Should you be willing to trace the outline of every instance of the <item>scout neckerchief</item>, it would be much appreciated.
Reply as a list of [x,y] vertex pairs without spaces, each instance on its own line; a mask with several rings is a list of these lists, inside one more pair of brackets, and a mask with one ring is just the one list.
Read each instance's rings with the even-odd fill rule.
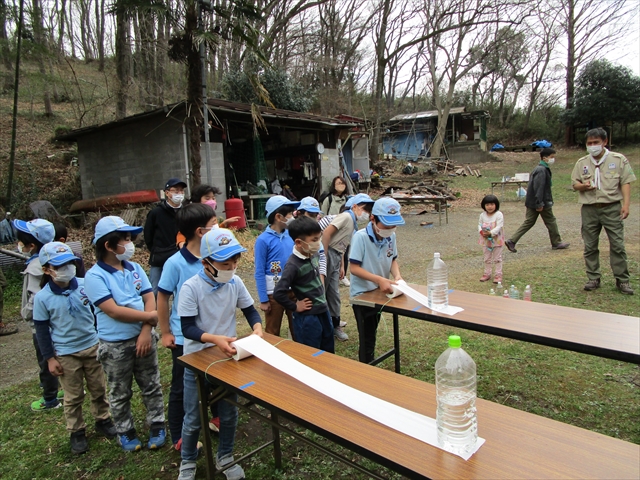
[[605,160],[608,155],[609,151],[608,149],[604,148],[604,154],[598,162],[591,154],[590,157],[591,161],[595,167],[594,182],[594,186],[600,191],[601,185],[600,166]]

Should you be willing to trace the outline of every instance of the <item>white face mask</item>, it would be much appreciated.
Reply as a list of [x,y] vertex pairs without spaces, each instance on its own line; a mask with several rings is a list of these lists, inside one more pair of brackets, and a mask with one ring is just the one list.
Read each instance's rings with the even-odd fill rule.
[[54,281],[62,283],[67,283],[71,281],[76,275],[76,266],[72,264],[68,264],[58,268],[57,270],[54,270],[54,274],[52,277]]
[[549,165],[551,165],[555,163],[555,158],[553,157],[546,159],[546,163]]
[[595,157],[601,154],[603,150],[603,146],[601,145],[593,145],[591,146],[587,146],[587,152],[591,155]]
[[211,271],[205,269],[206,273],[215,281],[219,283],[229,283],[233,278],[236,272],[237,268],[230,270],[222,270],[218,269],[213,266],[212,262],[207,259],[205,261],[216,273],[215,277]]
[[375,230],[378,235],[382,238],[388,238],[392,236],[396,231],[396,227],[394,227],[390,229],[381,229],[376,226]]
[[292,215],[291,217],[285,217],[285,221],[281,221],[281,223],[283,223],[285,227],[286,230],[295,219]]
[[123,245],[124,244],[117,244],[125,249],[124,253],[120,254],[116,254],[116,258],[120,261],[128,260],[134,255],[135,251],[135,245],[132,243],[134,242],[130,242]]
[[368,212],[364,211],[360,214],[359,214],[357,218],[359,222],[368,222],[370,218],[370,214]]
[[172,203],[179,205],[182,203],[185,197],[185,195],[184,194],[176,193],[174,194],[172,194],[171,199]]
[[24,251],[24,244],[23,244],[20,242],[18,242],[17,247],[18,252],[21,253],[29,253]]
[[321,243],[320,240],[319,240],[315,242],[305,242],[301,240],[302,243],[306,244],[307,248],[302,248],[303,252],[310,256],[312,256],[319,252]]

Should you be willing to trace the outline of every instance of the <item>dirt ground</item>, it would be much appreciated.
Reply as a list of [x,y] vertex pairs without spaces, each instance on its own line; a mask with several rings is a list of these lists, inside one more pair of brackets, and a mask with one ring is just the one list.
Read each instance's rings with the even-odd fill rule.
[[[461,207],[449,213],[449,224],[438,226],[438,214],[412,215],[410,209],[405,216],[406,226],[398,229],[398,239],[400,263],[404,278],[408,281],[425,284],[426,267],[435,245],[447,262],[450,270],[469,271],[469,275],[480,276],[482,271],[482,260],[481,247],[477,245],[476,227],[480,208]],[[19,321],[20,330],[18,334],[0,337],[0,388],[37,378],[38,369],[29,329],[23,322]],[[504,251],[505,271],[511,261],[550,254],[548,234],[540,219],[537,224],[518,243],[517,255]],[[557,205],[554,210],[563,240],[572,243],[570,248],[582,250],[582,242],[580,236],[580,211],[577,203]],[[524,202],[506,201],[501,207],[505,217],[505,232],[507,236],[515,231],[524,219]],[[640,205],[633,203],[630,216],[625,222],[625,239],[627,247],[640,244]],[[245,264],[239,272],[252,294],[257,298],[251,265]],[[606,251],[608,247],[603,233],[601,239],[601,250]],[[420,226],[424,222],[434,222],[432,227]],[[421,254],[421,247],[430,254]],[[7,319],[15,312],[6,312]],[[637,272],[632,272],[632,278],[637,278]],[[583,269],[584,265],[580,263],[576,268]],[[610,268],[604,262],[603,269]]]

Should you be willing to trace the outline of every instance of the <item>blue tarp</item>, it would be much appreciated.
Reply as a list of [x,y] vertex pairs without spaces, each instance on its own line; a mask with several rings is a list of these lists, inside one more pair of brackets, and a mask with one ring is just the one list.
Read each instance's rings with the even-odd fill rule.
[[536,140],[530,145],[540,148],[548,148],[552,147],[552,143],[546,140]]
[[503,150],[505,148],[502,144],[498,143],[494,144],[490,151],[492,151]]

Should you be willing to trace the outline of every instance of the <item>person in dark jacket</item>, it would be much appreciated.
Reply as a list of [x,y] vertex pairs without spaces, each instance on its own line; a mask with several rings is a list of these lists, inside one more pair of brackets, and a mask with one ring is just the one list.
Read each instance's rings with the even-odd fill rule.
[[144,228],[144,240],[150,252],[150,271],[149,278],[154,294],[156,294],[163,267],[168,258],[178,251],[176,244],[176,238],[178,231],[176,219],[176,212],[181,208],[184,197],[184,190],[188,185],[178,178],[170,178],[166,183],[164,189],[165,199],[150,211],[147,217]]
[[552,181],[552,175],[550,167],[555,161],[555,157],[556,151],[551,148],[545,148],[540,151],[541,161],[532,172],[529,180],[525,202],[526,212],[525,220],[515,233],[504,243],[513,254],[517,252],[515,246],[519,239],[534,226],[539,216],[542,217],[544,223],[549,233],[552,249],[556,250],[569,248],[569,243],[563,243],[560,235],[555,217],[552,210],[553,202],[551,189]]

